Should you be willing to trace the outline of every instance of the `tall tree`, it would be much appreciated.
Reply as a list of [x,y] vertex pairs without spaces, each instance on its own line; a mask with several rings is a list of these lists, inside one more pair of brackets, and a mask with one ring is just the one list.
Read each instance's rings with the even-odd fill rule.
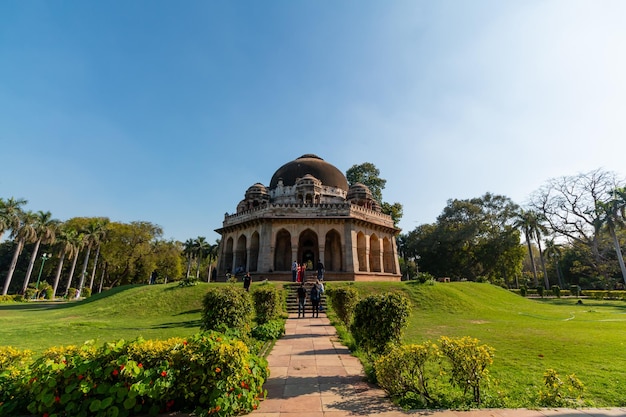
[[551,179],[531,196],[531,207],[541,213],[552,233],[565,238],[571,243],[576,243],[586,246],[590,251],[592,255],[589,261],[596,274],[605,275],[607,260],[600,251],[602,236],[601,220],[602,212],[597,209],[599,202],[605,202],[612,191],[619,186],[620,182],[614,173],[599,169],[592,171],[572,176],[567,176]]
[[565,282],[562,275],[560,265],[560,260],[562,252],[560,245],[556,244],[555,239],[551,239],[546,242],[546,247],[544,253],[546,257],[553,260],[558,283],[560,288],[564,288]]
[[35,244],[33,249],[22,289],[22,293],[25,293],[29,283],[36,258],[37,258],[39,248],[41,243],[48,244],[54,243],[56,229],[58,225],[59,221],[52,218],[52,214],[48,211],[45,212],[40,210],[36,213],[33,226],[35,233]]
[[80,278],[79,284],[77,289],[76,298],[80,297],[85,283],[87,267],[88,265],[91,249],[98,243],[103,232],[104,227],[100,219],[93,219],[82,232],[84,237],[85,247],[85,255]]
[[624,261],[620,243],[616,231],[617,227],[624,226],[624,213],[626,209],[626,188],[615,188],[611,193],[612,197],[607,202],[598,201],[596,210],[598,214],[598,228],[605,227],[607,228],[612,239],[624,283],[626,284],[626,268]]
[[210,244],[207,242],[205,237],[199,236],[194,240],[194,251],[196,259],[196,279],[199,279],[201,264],[206,254],[210,248]]
[[93,288],[93,284],[96,272],[100,251],[101,246],[104,241],[106,241],[107,235],[107,226],[110,221],[106,218],[101,218],[101,228],[99,232],[98,238],[95,243],[96,245],[96,253],[94,258],[92,271],[89,285],[89,289],[92,290]]
[[466,278],[470,280],[485,279],[495,283],[512,281],[520,271],[523,258],[523,248],[520,244],[520,233],[512,224],[517,207],[508,197],[487,193],[481,197],[465,200],[450,200],[435,224],[418,226],[414,232],[408,234],[403,251],[410,256],[420,255],[420,270],[441,277],[450,277],[454,279]]
[[66,257],[70,259],[74,258],[78,249],[79,241],[79,234],[75,229],[63,226],[62,225],[57,236],[57,241],[60,252],[59,253],[59,261],[57,268],[53,285],[53,297],[56,297],[58,286],[63,269],[64,261]]
[[6,231],[13,230],[19,228],[22,214],[22,206],[28,203],[26,199],[16,199],[11,197],[6,200],[0,198],[0,241]]
[[536,220],[535,212],[521,209],[518,213],[515,221],[514,226],[522,230],[526,242],[534,280],[534,285],[537,286],[538,282],[537,271],[532,248],[533,231],[533,227]]
[[187,261],[186,279],[188,279],[190,275],[191,270],[192,258],[194,254],[195,250],[195,240],[193,239],[188,239],[183,245],[183,253],[186,255]]
[[7,294],[10,284],[16,268],[18,259],[24,247],[25,243],[33,241],[36,237],[36,233],[34,225],[35,217],[33,213],[29,211],[25,212],[21,212],[18,226],[11,229],[11,236],[16,240],[17,244],[11,263],[5,282],[3,291],[3,295]]

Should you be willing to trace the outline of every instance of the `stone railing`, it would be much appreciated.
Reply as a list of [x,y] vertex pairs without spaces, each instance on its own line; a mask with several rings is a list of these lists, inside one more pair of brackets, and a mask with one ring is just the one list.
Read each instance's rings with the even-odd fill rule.
[[379,212],[349,203],[332,203],[312,204],[292,203],[290,204],[268,204],[233,214],[226,214],[223,223],[224,227],[244,222],[261,218],[281,218],[285,217],[302,218],[337,217],[351,217],[366,220],[376,219],[376,223],[382,224],[389,227],[393,227],[393,222],[390,216]]

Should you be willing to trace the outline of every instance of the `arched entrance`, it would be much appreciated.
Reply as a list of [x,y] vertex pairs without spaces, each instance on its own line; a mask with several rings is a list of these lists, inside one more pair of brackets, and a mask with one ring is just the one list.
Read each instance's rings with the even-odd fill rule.
[[299,261],[307,264],[307,269],[313,269],[316,263],[319,258],[318,248],[318,238],[316,233],[310,229],[306,229],[301,233],[299,237],[298,250],[298,257]]

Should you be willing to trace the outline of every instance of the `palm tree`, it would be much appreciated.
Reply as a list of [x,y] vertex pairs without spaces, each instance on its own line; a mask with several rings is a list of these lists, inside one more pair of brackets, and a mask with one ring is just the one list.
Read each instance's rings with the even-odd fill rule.
[[[64,296],[67,296],[72,283],[75,270],[79,254],[81,250],[85,243],[84,234],[76,232],[76,234],[71,236],[71,244],[75,247],[71,254],[73,256],[73,260],[72,265],[68,274],[68,278],[67,283],[65,289]],[[72,257],[70,255],[70,260]]]
[[194,253],[194,246],[195,242],[193,239],[189,239],[183,244],[184,246],[183,253],[187,255],[187,266],[186,279],[188,279],[190,275],[191,265],[192,261],[192,257]]
[[19,228],[22,210],[22,206],[26,204],[28,200],[22,199],[16,199],[12,197],[7,200],[0,198],[0,241],[6,231]]
[[20,221],[18,226],[12,226],[11,231],[11,236],[16,240],[17,244],[6,279],[3,291],[3,295],[7,294],[11,281],[17,265],[17,262],[25,243],[33,241],[36,236],[36,232],[34,227],[35,215],[30,211],[28,212],[22,212],[20,216]]
[[35,245],[31,255],[30,261],[27,270],[23,286],[22,293],[25,293],[29,283],[36,258],[37,258],[39,248],[41,243],[53,243],[55,238],[55,231],[59,221],[55,219],[52,219],[52,215],[49,211],[45,212],[40,210],[36,214],[33,226],[35,231],[36,237]]
[[194,251],[196,255],[196,264],[197,268],[196,273],[196,279],[200,279],[199,278],[201,263],[206,254],[210,248],[210,244],[207,242],[205,237],[198,236],[194,242]]
[[75,229],[69,228],[61,228],[57,236],[57,240],[60,248],[59,261],[53,286],[53,299],[56,295],[62,271],[65,258],[67,257],[71,259],[75,257],[78,247],[78,233]]
[[596,210],[598,213],[599,227],[606,226],[613,240],[614,246],[620,267],[624,283],[626,284],[626,268],[621,250],[621,246],[616,232],[616,228],[624,225],[626,206],[626,188],[616,188],[612,193],[612,197],[609,201],[605,202],[598,201]]
[[559,262],[561,257],[561,247],[556,243],[554,239],[551,239],[546,242],[546,247],[544,253],[544,255],[553,260],[555,264],[555,272],[556,270],[558,284],[560,288],[564,288],[565,281],[562,275]]
[[87,268],[91,250],[93,246],[97,244],[100,238],[102,232],[103,226],[99,219],[95,219],[91,221],[83,231],[83,236],[86,247],[86,252],[83,264],[82,271],[80,275],[80,281],[77,289],[76,298],[79,298],[85,282]]
[[212,270],[213,263],[217,258],[219,247],[219,240],[217,240],[215,245],[210,245],[210,246],[207,252],[207,256],[209,261],[208,276],[207,282],[210,282],[211,278]]
[[532,240],[534,235],[533,230],[533,226],[535,222],[536,217],[534,212],[527,210],[521,209],[517,214],[517,218],[514,223],[514,227],[521,229],[524,234],[527,245],[528,250],[534,279],[534,285],[537,286],[538,282],[536,267],[532,249]]
[[105,242],[106,240],[108,230],[107,227],[108,223],[108,219],[102,219],[101,227],[99,231],[98,237],[96,241],[96,253],[94,261],[89,285],[89,289],[92,290],[93,288],[93,284],[96,272],[96,269],[100,252],[101,244]]

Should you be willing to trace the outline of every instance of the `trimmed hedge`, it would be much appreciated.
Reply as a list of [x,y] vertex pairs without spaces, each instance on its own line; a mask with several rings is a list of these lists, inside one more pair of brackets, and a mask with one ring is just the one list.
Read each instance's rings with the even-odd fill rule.
[[207,292],[203,300],[203,305],[201,329],[206,330],[226,331],[226,329],[233,329],[239,332],[244,336],[249,334],[252,321],[253,308],[252,299],[249,292],[237,286],[232,285],[212,286]]
[[411,309],[409,300],[405,296],[395,293],[368,296],[357,303],[355,310],[354,317],[350,330],[357,345],[367,353],[381,354],[387,351],[392,345],[400,343],[403,331],[406,326]]
[[353,319],[355,308],[359,301],[359,293],[355,288],[347,286],[349,287],[336,288],[327,288],[326,291],[330,299],[331,307],[340,320],[341,320],[347,328],[351,325]]

